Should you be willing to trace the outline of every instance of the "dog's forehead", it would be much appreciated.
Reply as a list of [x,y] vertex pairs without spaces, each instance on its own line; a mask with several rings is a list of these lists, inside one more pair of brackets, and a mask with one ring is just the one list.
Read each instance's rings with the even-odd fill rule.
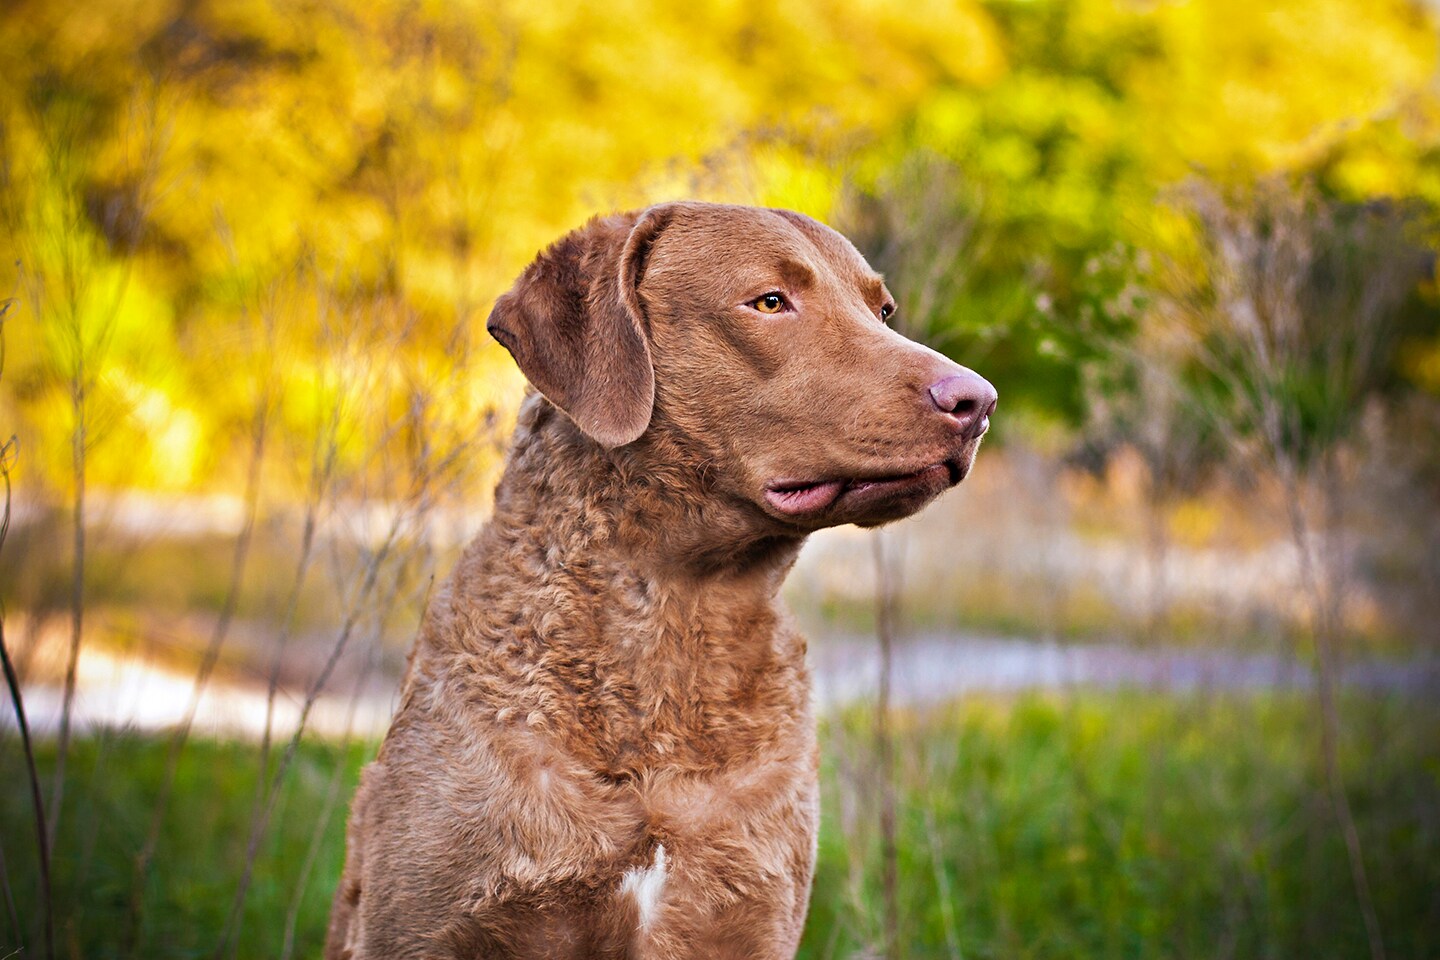
[[867,288],[877,285],[881,280],[849,240],[833,229],[806,216],[788,210],[715,204],[679,203],[655,250],[656,260],[675,270],[698,269],[707,272],[729,269],[737,271],[770,270],[795,262],[833,274],[839,279]]

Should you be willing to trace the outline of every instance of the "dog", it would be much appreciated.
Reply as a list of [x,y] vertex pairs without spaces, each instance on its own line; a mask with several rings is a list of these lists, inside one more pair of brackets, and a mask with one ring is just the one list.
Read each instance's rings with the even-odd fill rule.
[[997,399],[989,382],[889,327],[896,306],[882,279],[843,236],[809,217],[783,210],[680,201],[593,220],[544,250],[494,307],[487,326],[535,388],[523,403],[491,518],[425,611],[392,725],[375,761],[364,770],[347,829],[347,860],[333,906],[326,958],[793,958],[807,911],[818,833],[817,747],[803,639],[777,606],[777,592],[808,533],[837,524],[876,526],[911,515],[968,474]]

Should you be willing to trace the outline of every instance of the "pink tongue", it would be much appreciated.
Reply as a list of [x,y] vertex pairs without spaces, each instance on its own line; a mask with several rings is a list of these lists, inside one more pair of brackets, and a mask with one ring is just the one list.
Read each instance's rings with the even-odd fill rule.
[[777,510],[789,514],[802,514],[821,510],[833,503],[843,490],[843,481],[836,480],[790,490],[766,490],[766,497]]

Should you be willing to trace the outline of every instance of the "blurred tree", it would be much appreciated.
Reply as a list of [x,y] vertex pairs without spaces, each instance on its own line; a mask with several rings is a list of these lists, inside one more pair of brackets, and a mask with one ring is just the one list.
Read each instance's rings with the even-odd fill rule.
[[1170,607],[1166,576],[1171,513],[1184,498],[1200,492],[1227,455],[1220,430],[1194,398],[1195,372],[1188,356],[1166,328],[1167,319],[1155,311],[1145,284],[1149,258],[1119,247],[1087,267],[1087,274],[1101,279],[1093,285],[1114,290],[1114,296],[1097,311],[1107,316],[1128,319],[1119,338],[1104,330],[1096,331],[1092,356],[1081,368],[1086,414],[1078,446],[1070,458],[1093,472],[1102,473],[1118,452],[1133,451],[1144,470],[1145,539],[1148,566],[1147,623],[1151,641],[1165,642],[1163,619]]
[[[414,379],[464,379],[437,414],[461,431],[485,410],[509,409],[520,382],[504,354],[475,336],[474,318],[540,246],[594,211],[686,195],[789,205],[828,217],[851,183],[878,198],[884,180],[937,197],[903,169],[913,155],[932,154],[961,173],[941,207],[965,206],[983,243],[951,266],[966,278],[928,307],[927,331],[963,359],[979,357],[1007,395],[1007,407],[1074,424],[1083,419],[1082,369],[1100,326],[1123,338],[1127,319],[1103,314],[1109,295],[1085,268],[1115,245],[1153,245],[1158,192],[1199,164],[1236,183],[1276,168],[1315,170],[1327,190],[1351,200],[1386,194],[1440,200],[1434,16],[1407,0],[1282,0],[1255,11],[1235,0],[1160,6],[1081,0],[827,4],[817,0],[676,7],[650,0],[544,8],[518,3],[320,0],[121,0],[94,7],[16,0],[0,11],[1,202],[8,212],[0,252],[44,283],[56,272],[54,210],[74,210],[76,264],[96,288],[125,275],[92,404],[116,441],[96,450],[91,469],[98,483],[180,488],[242,485],[257,377],[283,378],[277,426],[293,431],[320,400],[323,301],[369,298],[387,328],[388,368],[375,400],[399,410]],[[14,327],[11,378],[0,400],[24,438],[63,434],[64,376],[48,320]],[[21,469],[60,489],[71,471],[62,446],[44,443]],[[259,303],[282,309],[272,342],[253,335]]]
[[1293,189],[1284,180],[1268,180],[1254,188],[1226,192],[1198,183],[1185,193],[1198,231],[1190,262],[1172,261],[1160,305],[1170,334],[1186,342],[1186,356],[1205,365],[1215,391],[1207,403],[1238,441],[1259,444],[1260,451],[1300,471],[1317,470],[1355,430],[1371,400],[1399,387],[1397,353],[1406,332],[1434,322],[1433,312],[1417,300],[1419,281],[1433,269],[1433,254],[1422,246],[1423,209],[1382,200],[1364,205],[1344,204],[1321,196],[1312,188]]
[[1354,888],[1374,960],[1385,957],[1384,939],[1351,806],[1339,768],[1341,730],[1336,699],[1343,655],[1346,572],[1341,454],[1368,405],[1393,378],[1395,353],[1418,279],[1432,269],[1431,257],[1415,243],[1415,211],[1394,203],[1344,205],[1273,178],[1251,189],[1226,192],[1198,184],[1187,193],[1196,233],[1195,259],[1173,270],[1157,306],[1188,361],[1202,367],[1210,382],[1195,397],[1236,449],[1279,478],[1307,602],[1317,673],[1320,777],[1348,853]]

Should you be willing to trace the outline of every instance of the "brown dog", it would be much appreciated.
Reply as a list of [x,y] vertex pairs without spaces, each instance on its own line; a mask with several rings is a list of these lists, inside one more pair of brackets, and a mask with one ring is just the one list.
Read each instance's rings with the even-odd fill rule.
[[817,761],[804,642],[775,606],[778,589],[807,533],[835,524],[878,525],[913,513],[968,473],[996,400],[990,383],[887,327],[894,305],[882,281],[843,237],[809,218],[785,211],[679,202],[593,221],[545,250],[495,307],[488,325],[539,392],[524,403],[492,518],[431,605],[417,639],[394,722],[352,805],[346,866],[332,914],[326,957],[792,958],[806,917],[818,826]]

